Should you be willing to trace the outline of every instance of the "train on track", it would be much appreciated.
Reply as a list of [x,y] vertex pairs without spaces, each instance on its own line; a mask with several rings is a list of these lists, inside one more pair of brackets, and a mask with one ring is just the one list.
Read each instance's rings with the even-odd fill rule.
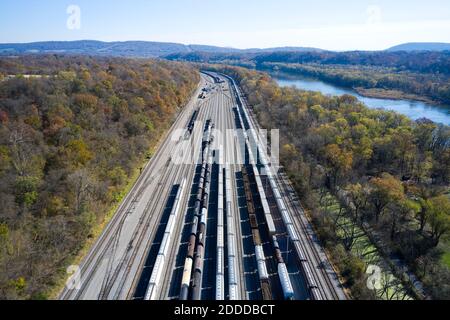
[[[238,113],[242,127],[250,132],[249,136],[244,132],[247,147],[249,150],[249,161],[252,165],[256,179],[259,193],[263,203],[263,207],[269,228],[271,223],[270,208],[264,204],[268,202],[267,201],[263,187],[259,176],[260,174],[256,164],[258,159],[260,164],[264,168],[264,172],[268,179],[279,211],[282,217],[283,223],[285,224],[289,238],[293,243],[299,259],[301,263],[302,269],[306,279],[306,283],[311,295],[312,299],[317,300],[323,300],[317,284],[312,274],[309,262],[305,256],[301,244],[301,240],[295,228],[278,187],[275,174],[269,164],[266,157],[266,150],[264,150],[265,144],[261,143],[257,135],[255,130],[248,130],[253,129],[251,118],[241,99],[234,80],[227,75],[223,75],[232,83],[232,89],[237,102],[237,107]],[[257,155],[252,155],[253,146],[249,145],[250,141],[257,145]],[[285,291],[289,289],[286,281],[283,291],[285,292],[285,298],[289,298],[290,293]],[[283,266],[279,264],[279,271],[280,277],[286,273]]]
[[224,258],[225,254],[224,237],[224,182],[223,180],[224,172],[223,168],[221,164],[219,164],[218,191],[217,216],[217,241],[216,245],[217,249],[216,256],[217,263],[216,264],[216,288],[215,299],[218,301],[225,299],[225,262]]
[[256,212],[253,197],[250,186],[250,182],[248,174],[245,166],[243,166],[242,169],[244,188],[246,198],[248,215],[249,215],[250,224],[252,231],[252,235],[255,251],[256,260],[258,273],[261,287],[261,291],[263,300],[272,300],[272,292],[268,274],[264,252],[262,245],[261,240],[258,221],[256,216]]
[[225,82],[219,77],[213,73],[212,73],[205,71],[200,71],[204,74],[212,78],[213,78],[215,84],[220,84]]
[[[237,125],[244,129],[245,150],[248,161],[241,169],[257,269],[262,299],[273,300],[272,283],[279,289],[275,275],[278,279],[284,298],[288,300],[294,299],[295,294],[291,279],[279,245],[280,230],[275,227],[273,214],[276,214],[277,226],[280,216],[283,223],[281,236],[287,238],[294,248],[304,275],[305,282],[312,299],[319,300],[323,298],[310,267],[310,263],[305,255],[303,240],[297,232],[298,224],[286,206],[285,197],[282,193],[284,189],[280,189],[280,179],[268,162],[265,147],[254,129],[251,118],[241,99],[237,88],[232,78],[225,76],[230,80],[237,105],[233,108],[236,116]],[[201,149],[201,165],[194,206],[187,251],[185,255],[179,298],[181,300],[200,300],[202,296],[202,283],[205,255],[208,208],[212,179],[213,157],[212,144],[214,140],[213,132],[214,126],[211,120],[207,120],[204,128]],[[215,300],[222,300],[237,300],[241,299],[241,291],[238,255],[239,236],[236,229],[237,218],[232,207],[232,172],[229,166],[218,165],[217,218],[216,259]],[[157,296],[173,231],[180,198],[185,181],[178,191],[173,209],[156,259],[146,293],[145,299],[153,299]],[[195,109],[187,125],[187,135],[191,135],[194,129],[194,124],[199,114],[199,109]],[[202,72],[215,80],[215,84],[224,82],[216,73]],[[261,240],[261,232],[271,240],[263,244]],[[270,190],[267,194],[264,186],[263,181],[268,183]],[[275,200],[276,208],[270,208],[268,194],[272,205]],[[251,183],[256,189],[255,195],[252,194]],[[255,205],[258,200],[258,218]],[[271,269],[271,275],[268,271],[268,262]],[[264,248],[269,254],[266,259]]]
[[199,111],[197,108],[193,113],[188,123],[187,127],[187,131],[185,135],[185,139],[187,139],[192,133],[194,128],[195,122],[196,121],[198,117]]
[[189,297],[189,289],[191,285],[191,275],[192,277],[192,287],[191,298],[199,301],[201,293],[201,281],[203,269],[203,261],[205,245],[207,210],[211,178],[211,173],[212,159],[210,147],[213,140],[212,134],[213,124],[209,119],[205,126],[202,142],[202,164],[195,202],[194,213],[192,224],[190,237],[184,267],[180,292],[180,300],[187,300]]
[[231,195],[232,191],[231,184],[231,175],[230,168],[226,166],[225,171],[225,201],[226,207],[227,245],[227,251],[228,273],[228,288],[229,300],[240,300],[240,295],[238,289],[238,282],[239,276],[237,266],[237,247],[236,238],[237,236],[235,228],[234,219],[232,208]]
[[186,183],[186,179],[185,178],[179,186],[172,209],[168,220],[166,226],[165,230],[153,268],[145,295],[144,300],[156,300],[159,292],[161,280],[163,272],[166,267],[166,260],[168,260],[168,254],[170,246],[172,245],[171,240],[172,240],[175,226],[180,210],[181,200]]

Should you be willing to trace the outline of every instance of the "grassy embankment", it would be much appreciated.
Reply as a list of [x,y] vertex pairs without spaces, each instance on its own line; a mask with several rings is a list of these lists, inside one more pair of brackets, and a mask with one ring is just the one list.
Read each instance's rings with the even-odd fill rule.
[[329,193],[320,202],[320,208],[331,215],[339,217],[336,222],[337,231],[336,233],[340,241],[344,242],[348,234],[353,234],[355,238],[350,253],[364,262],[366,268],[370,265],[381,267],[380,287],[375,292],[376,298],[384,300],[411,300],[412,298],[407,293],[400,282],[389,269],[388,265],[376,247],[362,229],[356,225],[350,218],[344,215],[339,215],[340,205],[334,196]]

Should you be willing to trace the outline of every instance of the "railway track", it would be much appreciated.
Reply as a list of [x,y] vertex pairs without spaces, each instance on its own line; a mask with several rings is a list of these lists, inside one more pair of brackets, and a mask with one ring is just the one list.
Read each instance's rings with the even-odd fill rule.
[[[249,137],[246,133],[238,133],[236,129],[259,128],[242,101],[239,89],[231,79],[212,73],[203,75],[195,96],[180,115],[165,137],[153,159],[146,165],[141,175],[81,265],[82,284],[79,290],[64,289],[60,299],[231,299],[304,299],[310,296],[315,299],[342,299],[330,268],[322,268],[326,259],[318,247],[295,194],[286,177],[276,175],[273,181],[260,174],[261,163],[246,164],[241,161],[247,153],[251,159],[257,160],[247,140],[245,150],[241,150],[238,142]],[[203,144],[206,121],[210,121],[208,144]],[[176,129],[187,129],[176,141],[171,138]],[[219,155],[223,162],[213,165],[213,155]],[[258,152],[264,154],[258,135],[255,140],[258,144]],[[264,191],[263,181],[270,181],[271,189]],[[281,192],[287,208],[280,207]],[[202,157],[207,145],[207,161]],[[181,152],[187,141],[189,148]],[[203,125],[193,125],[196,119]],[[248,175],[246,168],[253,174]],[[287,253],[287,262],[283,257]]]
[[316,268],[322,275],[322,277],[316,277],[317,283],[320,283],[319,288],[322,293],[324,298],[328,300],[338,300],[347,299],[343,290],[337,290],[336,285],[332,280],[339,281],[336,273],[326,257],[322,248],[317,248],[317,241],[316,236],[312,230],[312,227],[305,216],[304,210],[299,201],[294,197],[295,192],[291,184],[283,174],[279,174],[276,178],[284,188],[286,197],[288,198],[291,205],[289,207],[293,210],[292,215],[294,223],[296,224],[298,229],[303,231],[301,235],[304,241],[302,241],[304,249],[308,253],[308,257]]
[[[321,293],[320,297],[312,292],[313,298],[318,299],[346,299],[345,294],[333,269],[330,270],[331,266],[325,254],[320,255],[321,248],[313,241],[312,237],[315,237],[311,228],[307,228],[308,224],[305,217],[301,214],[302,210],[300,203],[292,201],[292,194],[295,193],[291,185],[290,192],[285,192],[284,196],[287,198],[289,204],[288,209],[290,216],[294,223],[296,229],[302,241],[295,241],[302,246],[302,251],[298,252],[301,261],[306,252],[306,261],[302,262],[304,266],[303,271],[305,276],[309,286],[316,287]],[[258,124],[243,101],[241,92],[237,86],[235,86],[236,93],[241,102],[243,108],[247,108],[247,121],[250,128],[260,129]],[[278,186],[286,187],[287,183],[287,178],[281,179],[275,174],[273,174]],[[267,157],[265,148],[259,148],[261,153]],[[261,137],[257,137],[255,140],[260,141]],[[316,281],[310,281],[312,276]],[[312,264],[314,269],[309,269]],[[295,210],[295,215],[291,212]],[[233,83],[235,82],[231,79]]]
[[[119,284],[115,291],[114,299],[118,299],[122,291],[125,278],[130,272],[133,263],[138,253],[138,246],[134,245],[127,250],[127,255],[123,256],[120,262],[115,269],[114,273],[111,278],[114,281],[110,281],[108,290],[103,298],[107,298],[109,293],[114,285],[115,284]],[[150,215],[141,220],[138,226],[139,228],[134,231],[130,244],[139,243],[143,242],[146,234],[155,234],[155,230],[157,229],[158,223],[152,223],[154,219]],[[157,208],[164,205],[168,200],[170,193],[164,191],[170,188],[170,183],[166,183],[165,186],[159,189],[156,195],[157,202],[149,202],[144,210],[148,212],[153,212],[157,211]],[[162,185],[164,181],[179,181],[190,170],[182,165],[180,166],[171,167],[168,172],[162,175],[158,185]],[[122,278],[119,280],[118,276],[122,269],[124,270]],[[127,260],[128,264],[124,267]]]
[[[175,231],[176,237],[173,245],[168,255],[169,259],[166,270],[164,273],[161,292],[158,299],[167,299],[169,296],[169,292],[170,286],[172,282],[172,275],[174,268],[176,258],[179,247],[181,237],[181,233],[184,225],[184,219],[180,219],[176,225]],[[196,171],[192,169],[197,165],[193,164],[189,164],[182,173],[182,176],[188,176],[188,189],[192,186],[194,178],[195,172]],[[201,130],[204,129],[199,126],[195,129],[197,129],[197,134],[193,133],[194,135],[194,141],[193,146],[199,146],[201,141],[202,137],[199,131],[203,131]],[[209,111],[205,112],[201,105],[199,107],[199,119],[203,124],[210,115]],[[188,210],[188,206],[185,202],[182,208],[185,217]],[[193,159],[197,159],[200,155],[200,154],[195,147]],[[183,163],[191,156],[187,152],[184,158]]]
[[[116,282],[116,279],[111,278],[109,270],[113,270],[113,266],[107,267],[107,270],[100,270],[104,265],[106,256],[115,257],[119,240],[128,247],[128,242],[133,236],[133,232],[129,232],[125,234],[123,226],[127,221],[127,228],[134,226],[129,221],[131,216],[136,214],[136,210],[139,204],[144,203],[144,207],[148,207],[148,202],[154,200],[150,196],[145,202],[142,198],[146,197],[148,192],[151,194],[157,186],[152,183],[162,172],[162,167],[166,162],[161,163],[161,159],[172,153],[176,145],[172,144],[169,140],[174,130],[183,127],[187,117],[195,104],[196,100],[192,99],[175,122],[158,147],[155,155],[145,167],[129,194],[125,198],[99,238],[93,246],[88,254],[81,263],[79,271],[81,282],[79,289],[71,287],[65,287],[60,294],[59,299],[87,299],[92,300],[106,297],[105,292],[108,287],[108,283]],[[149,213],[142,209],[139,218],[134,220],[135,226],[141,222]],[[159,220],[159,215],[152,215],[154,220]],[[197,95],[202,85],[200,83],[195,95]],[[118,297],[122,299],[128,298],[125,296]]]

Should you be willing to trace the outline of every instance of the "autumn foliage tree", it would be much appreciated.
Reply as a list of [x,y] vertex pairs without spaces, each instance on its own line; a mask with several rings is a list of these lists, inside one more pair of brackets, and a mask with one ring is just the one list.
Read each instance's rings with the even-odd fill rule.
[[18,76],[0,81],[0,201],[2,208],[0,212],[0,299],[47,298],[48,292],[61,276],[61,272],[80,249],[91,234],[92,228],[102,222],[110,208],[119,200],[131,176],[142,163],[151,148],[171,123],[198,84],[199,76],[196,70],[184,64],[172,62],[110,58],[96,58],[49,55],[0,58],[0,73],[11,74],[36,74],[44,77],[27,78]]
[[[265,74],[242,68],[220,65],[206,65],[202,67],[230,74],[239,82],[253,111],[263,129],[275,128],[280,130],[281,150],[281,162],[291,179],[304,205],[308,206],[321,238],[329,245],[338,264],[343,255],[333,248],[339,247],[347,251],[345,255],[352,256],[351,252],[356,236],[355,225],[349,228],[343,242],[337,242],[336,217],[344,215],[379,240],[381,246],[387,250],[387,254],[394,254],[404,260],[412,270],[418,270],[422,260],[427,262],[427,270],[439,270],[422,277],[425,286],[439,298],[450,298],[450,287],[443,284],[442,279],[450,278],[450,271],[441,263],[442,249],[440,245],[449,233],[448,226],[448,190],[450,182],[450,127],[423,120],[413,121],[404,116],[391,111],[376,110],[367,108],[353,96],[347,95],[332,97],[291,88],[281,88]],[[340,201],[341,207],[334,217],[327,217],[321,209],[325,195],[330,193]],[[365,296],[364,289],[359,286],[356,291]],[[364,54],[355,54],[356,57],[364,58]],[[355,283],[364,283],[360,277]],[[353,268],[348,263],[343,268]],[[351,273],[353,277],[358,277],[358,273]]]
[[370,182],[372,189],[370,196],[370,200],[374,208],[376,222],[378,222],[380,217],[384,212],[388,205],[396,202],[400,202],[404,197],[404,191],[403,186],[400,181],[391,175],[384,172],[380,177],[373,178]]

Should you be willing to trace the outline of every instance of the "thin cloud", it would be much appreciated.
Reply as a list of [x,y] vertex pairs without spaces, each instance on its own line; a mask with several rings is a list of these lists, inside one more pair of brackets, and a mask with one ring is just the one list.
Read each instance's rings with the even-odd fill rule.
[[297,46],[316,47],[331,50],[381,50],[403,42],[450,42],[450,20],[434,20],[391,22],[371,20],[371,23],[337,25],[309,28],[268,30],[253,32],[203,32],[180,35],[181,34],[164,34],[156,35],[157,40],[164,41],[168,39],[175,42],[206,44],[224,46],[229,46],[238,48],[286,46]]

